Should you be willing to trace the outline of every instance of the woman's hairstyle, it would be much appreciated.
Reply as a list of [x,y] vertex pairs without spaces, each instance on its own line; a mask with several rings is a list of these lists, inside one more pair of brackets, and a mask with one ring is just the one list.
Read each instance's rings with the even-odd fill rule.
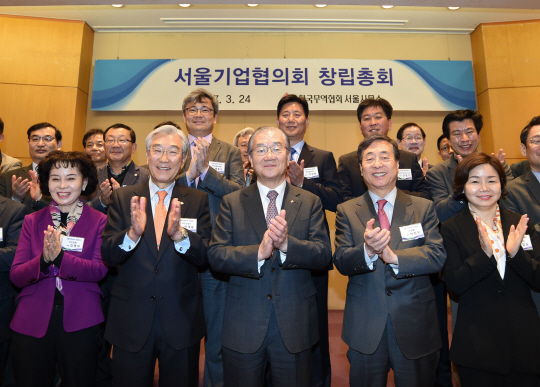
[[457,166],[454,177],[454,199],[459,200],[466,200],[464,189],[469,177],[471,171],[478,166],[485,164],[491,165],[498,173],[501,186],[501,199],[506,195],[505,189],[506,181],[506,174],[502,165],[498,158],[496,156],[487,154],[482,152],[474,152],[463,159]]
[[38,165],[38,177],[41,191],[45,195],[50,195],[49,186],[49,180],[51,169],[56,168],[65,168],[72,167],[78,169],[82,176],[83,180],[88,179],[88,182],[84,190],[82,190],[81,195],[87,195],[91,194],[96,190],[98,183],[96,168],[92,161],[91,157],[86,153],[75,151],[70,152],[58,151],[51,151]]

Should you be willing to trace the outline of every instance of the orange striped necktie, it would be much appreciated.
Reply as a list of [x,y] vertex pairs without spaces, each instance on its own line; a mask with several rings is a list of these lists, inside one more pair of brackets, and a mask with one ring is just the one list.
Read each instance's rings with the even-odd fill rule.
[[163,190],[157,192],[159,197],[159,201],[155,208],[154,215],[154,224],[156,236],[157,245],[158,251],[159,249],[162,235],[165,223],[166,213],[167,215],[167,210],[164,203],[165,197],[167,196],[167,192]]

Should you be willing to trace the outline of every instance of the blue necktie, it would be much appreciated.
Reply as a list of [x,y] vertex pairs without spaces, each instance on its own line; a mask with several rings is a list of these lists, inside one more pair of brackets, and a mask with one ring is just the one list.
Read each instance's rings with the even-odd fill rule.
[[294,161],[294,156],[297,152],[295,148],[291,148],[291,154],[290,161]]

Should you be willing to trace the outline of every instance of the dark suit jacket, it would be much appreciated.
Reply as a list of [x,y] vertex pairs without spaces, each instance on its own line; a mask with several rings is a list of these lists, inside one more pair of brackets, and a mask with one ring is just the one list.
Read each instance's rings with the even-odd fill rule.
[[[22,177],[25,179],[31,180],[29,173],[31,169],[32,165],[31,165],[16,169],[15,169],[0,175],[0,196],[3,196],[11,200],[13,194],[12,187],[12,176]],[[43,195],[40,201],[34,202],[28,192],[23,201],[22,204],[27,207],[27,212],[30,213],[34,212],[48,206],[52,199],[50,196]]]
[[11,331],[9,327],[13,313],[13,307],[14,291],[12,288],[9,273],[15,254],[26,211],[23,205],[12,200],[0,197],[0,229],[2,229],[2,241],[0,241],[0,344],[11,338]]
[[209,261],[213,270],[231,275],[227,291],[221,345],[242,353],[253,353],[261,347],[267,331],[273,304],[281,337],[287,350],[292,353],[297,353],[312,347],[319,339],[315,294],[316,290],[309,270],[321,270],[327,266],[332,255],[328,235],[325,229],[321,201],[317,196],[287,183],[282,208],[286,210],[286,219],[288,226],[288,248],[286,260],[282,263],[277,250],[266,260],[259,274],[257,257],[259,246],[267,229],[264,212],[260,197],[258,185],[253,185],[224,197],[214,230],[209,250]]
[[[167,234],[168,216],[165,223],[159,251],[157,247],[148,181],[140,184],[121,188],[114,191],[108,213],[108,220],[103,235],[102,253],[104,261],[110,266],[121,265],[118,276],[111,293],[111,302],[105,334],[105,338],[112,344],[130,352],[136,352],[141,349],[150,333],[154,316],[158,317],[168,345],[175,350],[180,350],[201,340],[206,333],[202,301],[201,287],[198,275],[198,268],[207,264],[206,252],[211,231],[207,194],[176,184],[172,193],[172,198],[177,198],[184,203],[181,208],[181,218],[197,218],[197,233],[189,231],[190,248],[184,253],[178,253]],[[147,217],[146,229],[137,246],[128,253],[119,247],[131,225],[130,210],[130,201],[133,196],[147,197],[146,211]]]
[[516,178],[523,175],[532,170],[531,169],[530,164],[528,160],[522,160],[511,165],[510,168],[515,179]]
[[[416,359],[437,351],[442,345],[439,331],[435,301],[435,296],[429,274],[440,272],[445,260],[445,254],[438,228],[438,221],[431,201],[408,195],[398,189],[392,220],[390,248],[398,255],[399,268],[397,276],[390,265],[386,265],[380,260],[376,261],[372,270],[367,266],[364,255],[364,233],[367,222],[373,218],[377,221],[373,227],[379,227],[377,213],[368,192],[356,200],[348,201],[338,206],[336,222],[336,250],[334,254],[334,264],[341,273],[350,277],[348,283],[343,325],[342,338],[352,349],[365,354],[373,354],[378,347],[386,326],[387,316],[391,317],[393,330],[402,353],[407,359]],[[422,225],[425,238],[408,241],[402,241],[399,227],[418,223]]]
[[[476,225],[468,207],[442,224],[441,231],[448,256],[444,270],[444,276],[447,287],[460,296],[459,308],[451,346],[450,359],[459,365],[498,374],[508,374],[511,369],[516,372],[540,374],[540,318],[532,299],[530,289],[540,285],[540,240],[530,221],[526,234],[530,235],[533,247],[532,251],[525,251],[521,248],[514,258],[507,259],[504,281],[500,276],[494,256],[488,257],[481,248]],[[507,239],[510,227],[519,223],[520,215],[501,208],[501,220],[505,243]]]
[[[346,201],[363,195],[368,190],[361,175],[356,151],[343,155],[339,158],[338,173],[343,192],[343,200]],[[428,184],[418,162],[417,157],[414,153],[400,150],[399,169],[411,169],[412,180],[397,180],[397,188],[411,195],[431,199],[431,197]]]
[[537,231],[540,231],[540,183],[531,170],[525,174],[509,182],[505,189],[507,194],[505,199],[500,200],[500,204],[502,207],[514,212],[521,214],[527,214],[529,218],[533,223]]
[[[222,175],[210,166],[204,179],[199,181],[197,189],[202,191],[208,194],[212,226],[215,226],[215,220],[219,212],[222,197],[227,194],[245,187],[244,172],[240,149],[218,139],[214,136],[209,148],[209,160],[211,161],[224,163],[225,169]],[[185,172],[180,175],[178,180],[181,185],[188,186]],[[187,171],[191,162],[191,151],[190,149],[183,171]]]
[[22,167],[22,163],[21,160],[17,159],[6,154],[2,152],[1,155],[2,156],[1,163],[0,173],[3,173]]

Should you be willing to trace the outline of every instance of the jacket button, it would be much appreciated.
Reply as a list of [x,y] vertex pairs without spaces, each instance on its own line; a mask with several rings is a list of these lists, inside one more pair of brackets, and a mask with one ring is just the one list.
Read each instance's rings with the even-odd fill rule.
[[155,301],[156,297],[153,295],[149,298],[153,301]]
[[276,272],[276,268],[274,267],[272,267],[271,272],[274,273]]
[[386,292],[387,296],[391,296],[392,295],[392,291],[389,290]]
[[156,271],[156,274],[158,274],[160,273],[160,269],[158,269],[160,268],[156,269],[155,273]]
[[267,297],[268,299],[272,299],[272,295],[270,294],[268,294]]

